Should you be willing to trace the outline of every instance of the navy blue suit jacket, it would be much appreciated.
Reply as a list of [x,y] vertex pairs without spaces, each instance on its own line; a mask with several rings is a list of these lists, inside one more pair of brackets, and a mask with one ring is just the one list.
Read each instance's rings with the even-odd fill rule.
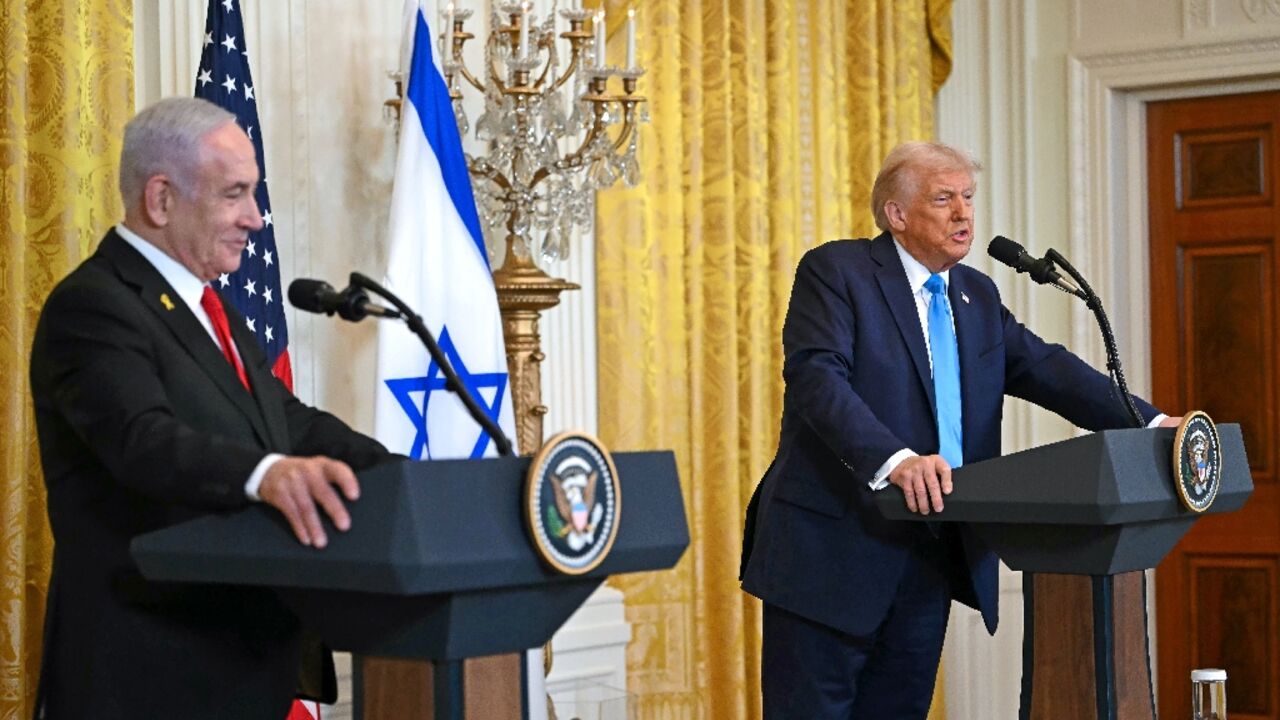
[[[870,634],[886,616],[911,546],[928,538],[925,523],[885,520],[876,510],[868,484],[876,470],[895,452],[906,447],[922,455],[938,453],[933,384],[923,332],[907,277],[891,237],[886,233],[870,241],[836,240],[809,251],[799,263],[783,333],[785,396],[779,449],[749,508],[743,558],[743,589],[767,602],[851,635]],[[1046,343],[1023,326],[1006,310],[990,277],[959,264],[950,271],[949,296],[955,322],[961,369],[964,459],[967,464],[999,456],[1004,394],[1020,397],[1055,412],[1086,430],[1127,427],[1130,422],[1108,379],[1059,345]],[[959,535],[968,569],[956,568],[970,587],[953,587],[956,598],[981,610],[989,632],[997,627],[997,558],[962,526]],[[1148,422],[1159,413],[1140,399],[1137,406]],[[902,496],[897,487],[880,490]]]

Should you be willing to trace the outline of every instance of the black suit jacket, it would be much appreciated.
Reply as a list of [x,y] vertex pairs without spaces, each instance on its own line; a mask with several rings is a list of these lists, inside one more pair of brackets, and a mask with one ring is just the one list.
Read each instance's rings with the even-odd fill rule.
[[270,591],[252,588],[155,583],[143,579],[128,553],[134,536],[206,514],[246,507],[244,484],[257,464],[268,452],[329,455],[362,469],[389,458],[384,448],[333,417],[302,404],[275,377],[241,317],[228,307],[230,327],[253,390],[247,392],[209,334],[153,266],[114,232],[108,233],[96,253],[53,289],[39,320],[31,356],[31,383],[55,549],[47,609],[45,651],[39,705],[49,718],[284,718],[297,686],[301,640],[299,622]]
[[[774,605],[852,635],[868,635],[887,615],[911,547],[930,537],[923,523],[886,521],[877,510],[868,484],[874,473],[894,452],[907,447],[921,454],[938,453],[933,383],[924,337],[909,283],[891,236],[886,233],[872,240],[829,242],[808,252],[799,263],[783,333],[785,394],[779,449],[749,506],[742,567],[743,589]],[[1089,430],[1126,427],[1130,422],[1108,379],[1061,346],[1045,342],[1021,325],[1003,305],[993,281],[978,271],[959,264],[950,271],[948,293],[955,323],[961,371],[963,450],[967,464],[998,456],[1004,395],[1030,400]],[[981,610],[989,631],[996,628],[998,560],[962,526],[956,535],[944,534],[954,558],[951,581],[955,597]],[[1159,415],[1154,407],[1135,399],[1146,422]],[[880,489],[902,497],[899,488]]]

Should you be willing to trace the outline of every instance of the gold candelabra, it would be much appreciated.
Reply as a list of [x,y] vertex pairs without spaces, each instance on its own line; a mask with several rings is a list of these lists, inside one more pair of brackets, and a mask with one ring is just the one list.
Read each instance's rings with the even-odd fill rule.
[[[628,14],[626,66],[613,68],[606,63],[605,13],[577,7],[579,0],[570,0],[570,6],[557,12],[569,27],[557,36],[555,4],[540,25],[528,2],[497,5],[484,46],[482,79],[469,70],[462,55],[467,43],[477,37],[465,29],[472,11],[447,6],[441,34],[442,67],[461,135],[472,130],[463,103],[463,86],[482,93],[485,107],[475,124],[475,137],[489,149],[485,155],[466,155],[491,262],[502,247],[502,265],[493,273],[503,322],[520,452],[533,453],[543,441],[540,364],[543,358],[537,324],[541,312],[557,305],[561,291],[580,288],[577,284],[549,276],[542,266],[567,258],[573,230],[592,227],[594,191],[614,185],[620,179],[631,187],[640,181],[637,124],[648,120],[636,84],[645,71],[636,65],[634,13]],[[567,42],[570,57],[562,68],[558,38]],[[612,76],[621,80],[622,93],[608,91]]]

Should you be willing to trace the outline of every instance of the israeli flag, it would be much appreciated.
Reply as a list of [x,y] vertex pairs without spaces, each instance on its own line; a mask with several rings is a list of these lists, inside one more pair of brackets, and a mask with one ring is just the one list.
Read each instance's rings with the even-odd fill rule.
[[[406,45],[412,47],[405,98],[401,108],[399,145],[389,223],[389,257],[385,284],[421,315],[467,388],[510,438],[515,434],[500,314],[459,134],[443,77],[433,60],[431,31],[416,1],[406,2]],[[403,323],[384,322],[379,325],[374,435],[391,450],[418,459],[475,458],[496,455],[496,445],[470,417],[462,403],[445,386],[445,375]]]

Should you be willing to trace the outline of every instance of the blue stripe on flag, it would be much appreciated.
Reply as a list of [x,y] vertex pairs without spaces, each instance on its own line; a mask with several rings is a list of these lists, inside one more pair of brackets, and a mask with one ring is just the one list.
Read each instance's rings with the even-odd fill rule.
[[447,191],[487,267],[489,265],[467,166],[448,90],[432,59],[431,34],[425,19],[419,9],[416,25],[409,83],[405,97],[416,109],[423,133],[436,155]]

